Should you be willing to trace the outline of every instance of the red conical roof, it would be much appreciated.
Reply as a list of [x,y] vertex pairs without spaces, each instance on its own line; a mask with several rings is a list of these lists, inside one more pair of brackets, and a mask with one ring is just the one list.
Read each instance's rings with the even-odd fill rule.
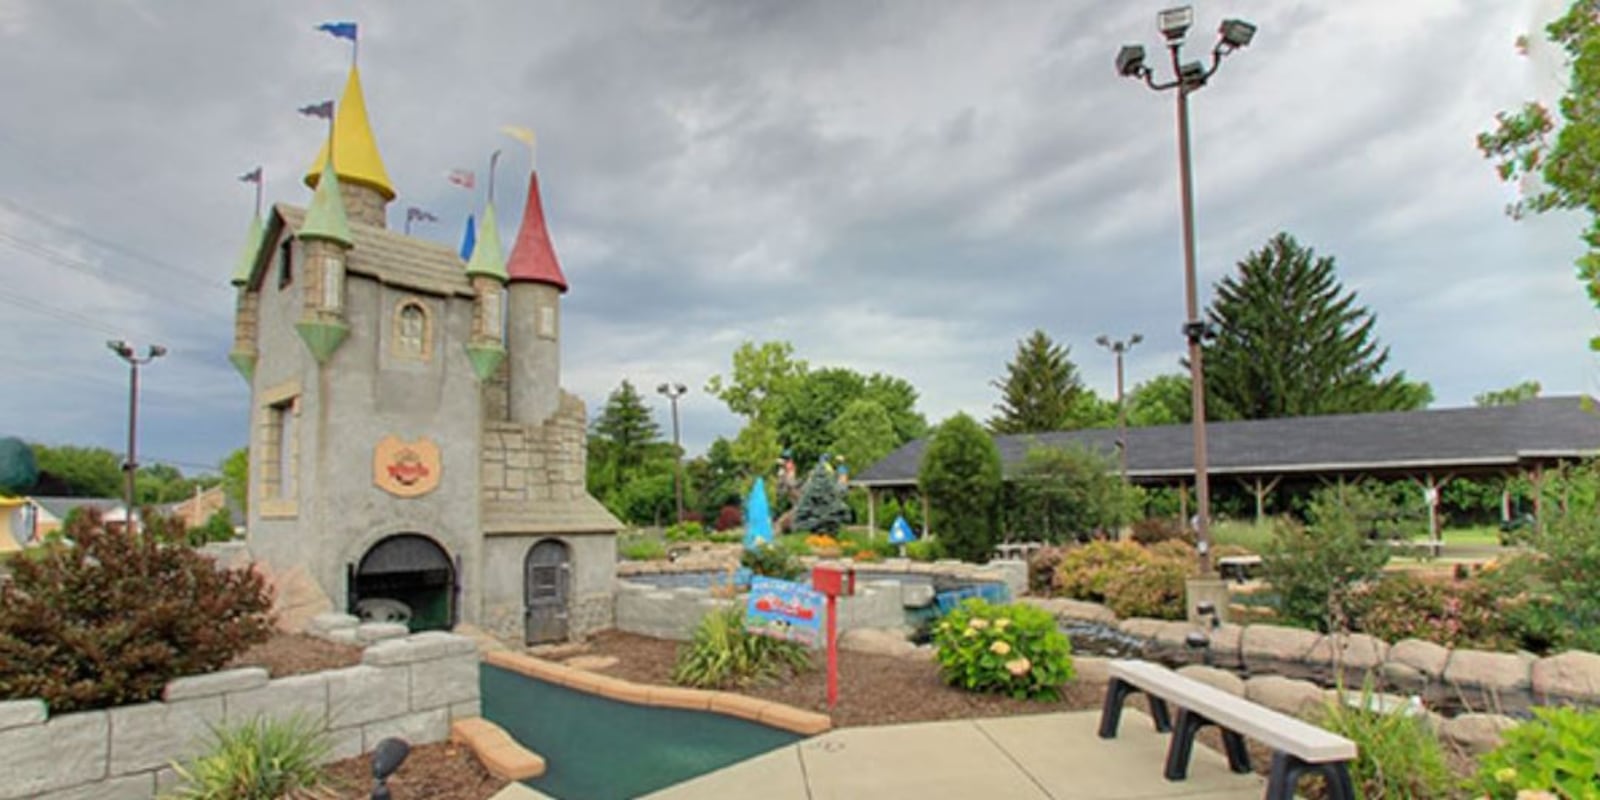
[[533,171],[530,177],[527,201],[525,205],[522,223],[506,266],[509,282],[531,282],[544,283],[555,287],[565,294],[568,287],[550,240],[542,208],[537,172]]

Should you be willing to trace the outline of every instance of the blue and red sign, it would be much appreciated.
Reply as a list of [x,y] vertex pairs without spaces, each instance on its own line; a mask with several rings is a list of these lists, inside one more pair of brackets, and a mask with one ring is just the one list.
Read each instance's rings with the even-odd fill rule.
[[804,584],[758,576],[752,579],[746,615],[746,628],[754,633],[788,641],[798,642],[813,647],[823,645],[821,627],[825,614],[825,596]]

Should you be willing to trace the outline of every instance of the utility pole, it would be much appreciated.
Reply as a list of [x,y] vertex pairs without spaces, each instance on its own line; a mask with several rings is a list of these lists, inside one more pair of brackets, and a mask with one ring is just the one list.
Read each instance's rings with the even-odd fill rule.
[[680,430],[678,400],[687,393],[687,387],[680,383],[675,384],[663,383],[658,386],[658,392],[669,399],[671,407],[675,466],[674,481],[676,512],[675,522],[683,522],[684,516],[682,461],[682,452],[680,442]]
[[1127,429],[1124,385],[1124,354],[1142,341],[1142,334],[1134,333],[1126,340],[1113,341],[1106,335],[1097,336],[1096,343],[1112,352],[1115,358],[1116,395],[1118,434],[1117,446],[1119,453],[1121,480],[1125,486],[1128,482]]
[[135,479],[138,466],[137,455],[137,407],[139,383],[139,367],[167,354],[166,347],[159,345],[149,345],[143,357],[138,356],[134,347],[124,340],[110,340],[105,343],[117,355],[130,365],[127,456],[124,465],[124,531],[134,532],[134,519]]

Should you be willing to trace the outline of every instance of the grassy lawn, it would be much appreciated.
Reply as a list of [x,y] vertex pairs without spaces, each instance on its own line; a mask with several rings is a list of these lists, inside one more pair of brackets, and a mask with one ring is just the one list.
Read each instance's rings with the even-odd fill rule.
[[1228,520],[1214,522],[1210,529],[1211,538],[1215,546],[1226,545],[1234,545],[1243,547],[1255,553],[1262,553],[1272,538],[1272,523],[1269,519],[1258,525],[1252,521]]
[[[1475,526],[1458,528],[1446,528],[1441,532],[1446,546],[1463,545],[1480,547],[1485,546],[1500,546],[1499,538],[1500,532],[1498,526],[1492,525]],[[1428,535],[1423,534],[1415,538],[1426,540]]]

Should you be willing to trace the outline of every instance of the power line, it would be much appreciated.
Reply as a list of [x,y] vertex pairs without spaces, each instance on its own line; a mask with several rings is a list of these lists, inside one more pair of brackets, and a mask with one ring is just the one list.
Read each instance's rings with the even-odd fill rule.
[[201,314],[216,314],[218,309],[198,306],[178,299],[182,295],[169,292],[162,293],[155,288],[122,277],[84,261],[66,255],[42,245],[19,238],[0,230],[0,244],[5,244],[18,251],[57,265],[139,292],[156,299],[172,302]]
[[28,217],[40,223],[72,236],[95,244],[104,249],[112,251],[161,269],[178,273],[199,281],[203,284],[218,287],[222,285],[214,275],[194,271],[182,266],[151,256],[127,246],[64,222],[48,217],[17,202],[6,198],[0,198],[0,204],[17,214]]
[[85,327],[114,336],[120,336],[124,333],[111,328],[92,318],[73,311],[56,307],[29,299],[0,288],[0,301],[33,312]]

